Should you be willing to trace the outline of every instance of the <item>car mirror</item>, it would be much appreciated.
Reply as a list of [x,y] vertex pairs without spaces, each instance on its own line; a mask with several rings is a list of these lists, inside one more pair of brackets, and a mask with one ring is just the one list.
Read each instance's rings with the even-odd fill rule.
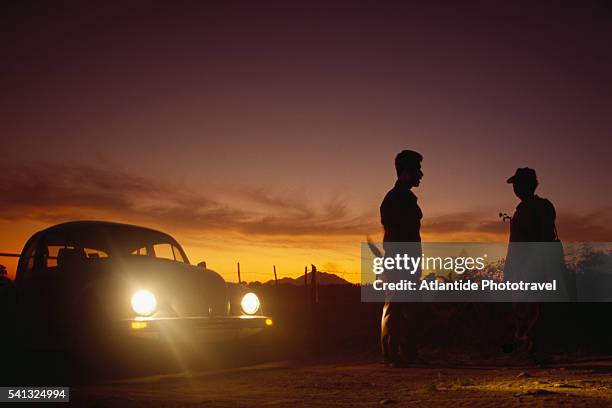
[[202,268],[206,269],[207,267],[206,261],[202,261],[198,263],[197,266]]

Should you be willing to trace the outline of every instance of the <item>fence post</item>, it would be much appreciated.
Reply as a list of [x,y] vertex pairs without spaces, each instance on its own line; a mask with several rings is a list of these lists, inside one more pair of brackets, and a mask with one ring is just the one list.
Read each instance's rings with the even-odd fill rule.
[[314,304],[318,303],[318,295],[317,274],[317,270],[315,265],[311,263],[311,298],[312,304]]
[[275,282],[275,286],[278,286],[278,280],[277,276],[276,267],[277,266],[273,265],[274,276]]
[[237,266],[238,280],[238,284],[239,283],[243,282],[241,280],[240,263],[238,261]]
[[304,286],[305,300],[305,304],[306,308],[308,308],[309,300],[308,281],[307,276],[307,266],[305,266],[304,273]]

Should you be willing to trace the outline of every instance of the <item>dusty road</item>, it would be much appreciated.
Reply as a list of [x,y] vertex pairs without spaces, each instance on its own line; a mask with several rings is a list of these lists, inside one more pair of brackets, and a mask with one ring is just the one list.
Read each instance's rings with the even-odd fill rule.
[[399,369],[390,369],[372,361],[357,362],[340,361],[305,364],[301,363],[279,362],[232,369],[220,369],[117,380],[91,386],[85,385],[73,388],[71,405],[87,407],[266,407],[373,407],[377,406],[452,407],[612,407],[612,359],[598,359],[598,362],[586,361],[546,368],[526,367],[501,368],[496,365],[464,367],[425,366]]

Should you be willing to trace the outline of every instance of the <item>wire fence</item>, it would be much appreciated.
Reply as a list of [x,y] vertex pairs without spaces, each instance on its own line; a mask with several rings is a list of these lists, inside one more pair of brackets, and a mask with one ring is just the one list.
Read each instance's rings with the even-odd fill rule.
[[[280,272],[274,264],[272,266],[269,272],[263,272],[260,270],[245,270],[240,263],[237,263],[237,268],[236,270],[235,281],[246,282],[255,282],[268,283],[285,279],[290,279],[303,282],[305,272],[309,276],[312,272],[312,267],[315,265],[311,265],[311,272],[308,271],[308,266],[305,266],[305,271],[299,274],[293,273],[292,274]],[[330,275],[334,275],[346,281],[351,284],[356,284],[352,280],[361,275],[359,272],[333,271],[316,269],[316,272]]]
[[[246,271],[242,269],[240,263],[237,263],[236,270],[236,280],[244,284],[271,284],[280,289],[279,284],[288,283],[287,278],[291,279],[290,286],[298,286],[303,287],[305,303],[308,307],[314,307],[319,303],[320,285],[359,285],[359,283],[351,282],[349,276],[353,276],[360,275],[360,273],[349,272],[327,271],[320,270],[313,264],[304,267],[304,272],[300,275],[288,275],[279,274],[276,265],[272,265],[271,271],[266,273],[261,271]],[[326,277],[325,281],[322,279]]]

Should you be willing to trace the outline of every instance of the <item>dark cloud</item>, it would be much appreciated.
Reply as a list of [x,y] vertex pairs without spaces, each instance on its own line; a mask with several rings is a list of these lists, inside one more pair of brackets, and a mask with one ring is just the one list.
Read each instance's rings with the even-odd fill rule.
[[605,208],[580,214],[573,213],[570,211],[564,210],[560,211],[557,217],[558,221],[557,226],[559,236],[563,241],[594,242],[612,242],[612,207]]
[[[601,209],[583,213],[577,213],[564,209],[557,211],[557,228],[561,241],[594,242],[612,242],[612,207]],[[509,233],[509,224],[501,221],[495,212],[487,214],[472,212],[462,212],[460,213],[446,214],[424,220],[422,229],[424,233],[433,234],[455,234],[460,233],[467,237],[471,234],[479,234],[496,235],[506,239]]]
[[241,190],[234,200],[223,201],[191,191],[183,186],[179,187],[112,169],[104,169],[72,164],[46,164],[0,168],[0,205],[3,209],[0,219],[14,221],[32,219],[40,221],[53,222],[82,218],[86,219],[103,217],[168,226],[174,229],[197,231],[234,231],[247,234],[280,235],[342,235],[365,234],[374,227],[371,217],[360,215],[350,215],[342,202],[335,200],[321,205],[315,201],[273,194],[262,189]]
[[509,227],[500,221],[496,213],[485,214],[474,212],[456,212],[458,213],[445,214],[424,220],[422,231],[426,233],[436,234],[455,233],[474,233],[501,234],[505,233]]
[[[34,220],[53,223],[77,219],[105,218],[165,227],[172,230],[191,231],[194,236],[208,231],[235,232],[248,235],[266,235],[270,238],[285,236],[364,236],[368,233],[379,234],[381,230],[377,213],[359,214],[352,213],[345,202],[337,198],[324,202],[294,193],[279,193],[256,188],[231,190],[224,200],[192,191],[184,186],[178,186],[131,174],[115,169],[105,169],[82,165],[48,163],[44,164],[0,167],[0,219],[8,221]],[[500,221],[496,213],[462,212],[424,218],[422,233],[427,234],[493,237],[497,236],[505,240],[510,226]],[[564,241],[612,241],[612,207],[581,214],[563,210],[558,212],[557,223],[560,236]]]

